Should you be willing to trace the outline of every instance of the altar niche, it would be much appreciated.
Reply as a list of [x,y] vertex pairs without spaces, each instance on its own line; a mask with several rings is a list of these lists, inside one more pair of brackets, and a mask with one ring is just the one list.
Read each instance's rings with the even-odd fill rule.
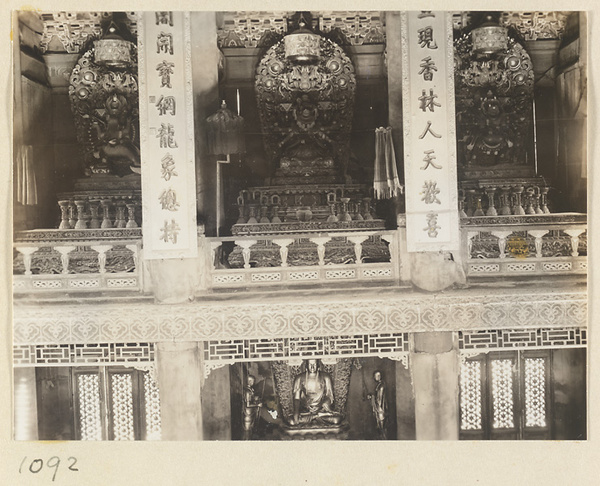
[[[370,357],[352,358],[314,359],[310,358],[296,361],[270,361],[229,364],[231,422],[231,440],[381,440],[414,439],[414,418],[413,393],[409,371],[400,362],[385,358]],[[209,416],[213,416],[213,411],[206,408],[207,403],[203,401],[205,428]],[[206,382],[223,379],[223,374],[213,377],[211,372]]]

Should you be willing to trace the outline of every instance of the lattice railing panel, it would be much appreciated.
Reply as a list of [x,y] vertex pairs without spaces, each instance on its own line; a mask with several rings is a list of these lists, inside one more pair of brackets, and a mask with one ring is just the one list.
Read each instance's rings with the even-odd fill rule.
[[546,421],[545,386],[545,360],[542,358],[525,358],[525,409],[526,427],[546,427]]
[[81,440],[102,440],[102,427],[100,405],[100,387],[98,374],[81,374],[77,376],[77,391],[79,399],[79,420],[81,435]]
[[465,361],[461,364],[460,386],[461,396],[460,400],[461,416],[461,430],[480,430],[482,427],[482,403],[481,380],[481,361]]
[[114,440],[135,440],[134,426],[133,405],[133,398],[132,375],[129,373],[111,374],[111,380],[113,427]]
[[514,428],[513,395],[513,383],[512,360],[508,359],[497,359],[491,361],[492,385],[493,417],[493,428],[497,429],[506,428]]

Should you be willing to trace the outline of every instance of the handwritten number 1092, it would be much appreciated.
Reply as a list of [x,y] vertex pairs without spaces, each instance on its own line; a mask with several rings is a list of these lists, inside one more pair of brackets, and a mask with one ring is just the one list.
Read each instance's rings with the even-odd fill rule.
[[[28,471],[33,474],[38,474],[44,467],[44,461],[41,459],[33,459],[29,464],[28,468],[24,468],[26,473]],[[52,478],[54,482],[61,462],[60,458],[56,456],[52,456],[45,464],[46,468],[54,468],[54,472]],[[76,472],[79,471],[75,466],[77,459],[73,457],[70,457],[66,460],[69,461],[68,470]],[[27,460],[27,455],[23,459],[19,468],[19,474],[23,473],[23,467]]]

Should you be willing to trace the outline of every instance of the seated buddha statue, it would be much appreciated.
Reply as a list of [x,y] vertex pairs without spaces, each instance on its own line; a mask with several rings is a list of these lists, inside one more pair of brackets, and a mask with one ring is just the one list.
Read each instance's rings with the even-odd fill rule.
[[295,427],[328,426],[334,426],[340,424],[343,418],[340,413],[333,411],[334,396],[331,376],[325,371],[320,369],[319,361],[315,359],[309,359],[306,363],[306,369],[294,378],[293,387],[293,416],[289,421],[290,425]]

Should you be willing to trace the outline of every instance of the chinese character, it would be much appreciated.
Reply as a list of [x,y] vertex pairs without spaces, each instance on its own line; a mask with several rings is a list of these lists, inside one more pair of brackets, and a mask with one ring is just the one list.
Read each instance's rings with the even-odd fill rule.
[[174,67],[174,63],[168,62],[164,60],[159,64],[157,65],[156,70],[159,71],[159,75],[161,78],[161,87],[171,88],[170,75],[174,73],[173,69]]
[[170,223],[165,220],[164,225],[161,229],[162,234],[160,238],[162,240],[167,244],[170,240],[173,244],[177,244],[177,239],[178,233],[181,229],[173,218]]
[[173,54],[173,38],[172,34],[168,34],[161,31],[161,32],[157,37],[157,54],[164,50],[164,53]]
[[418,74],[423,76],[425,81],[433,81],[433,71],[437,71],[437,66],[436,68],[435,63],[429,56],[422,59],[422,63],[420,65],[421,69]]
[[171,26],[173,26],[173,17],[172,12],[155,12],[156,20],[156,25],[163,24],[167,24]]
[[423,230],[428,232],[428,236],[431,238],[436,238],[438,235],[438,229],[441,229],[441,226],[438,226],[437,222],[438,218],[438,214],[433,212],[429,212],[426,216],[427,220],[427,227],[423,228]]
[[433,28],[429,26],[418,30],[418,42],[421,48],[426,47],[430,49],[437,49],[437,45],[433,38]]
[[426,170],[430,165],[434,167],[436,169],[442,169],[442,167],[437,165],[432,161],[437,158],[434,154],[433,156],[434,150],[432,149],[423,152],[427,155],[423,158],[424,163],[426,161],[426,165],[420,168],[422,170]]
[[177,211],[180,205],[176,199],[176,192],[169,188],[169,190],[164,190],[158,198],[162,206],[162,210]]
[[434,99],[438,96],[432,91],[434,90],[430,88],[429,95],[426,95],[426,91],[422,89],[422,96],[418,98],[420,102],[420,109],[425,112],[428,108],[432,112],[434,112],[434,107],[441,107],[441,104],[437,103]]
[[418,15],[417,19],[422,19],[427,17],[431,17],[435,18],[435,14],[432,13],[432,11],[421,11]]
[[417,138],[422,139],[426,136],[426,135],[428,132],[432,134],[435,138],[441,138],[441,135],[435,133],[431,128],[432,121],[428,121],[425,129],[422,134]]
[[437,182],[433,181],[425,181],[423,187],[423,191],[419,193],[424,196],[420,199],[427,204],[432,204],[434,203],[441,204],[441,201],[437,197],[441,190],[437,188]]
[[161,176],[164,180],[169,181],[172,176],[176,176],[179,174],[175,170],[175,162],[171,154],[167,153],[161,160],[162,167],[161,168],[162,173]]
[[174,128],[172,124],[168,124],[162,123],[161,127],[158,131],[157,138],[160,138],[160,148],[177,148],[178,146],[174,138]]
[[159,116],[165,115],[169,111],[171,115],[175,116],[176,112],[176,102],[174,96],[167,96],[165,97],[161,95],[160,99],[156,102],[156,106],[159,112]]

